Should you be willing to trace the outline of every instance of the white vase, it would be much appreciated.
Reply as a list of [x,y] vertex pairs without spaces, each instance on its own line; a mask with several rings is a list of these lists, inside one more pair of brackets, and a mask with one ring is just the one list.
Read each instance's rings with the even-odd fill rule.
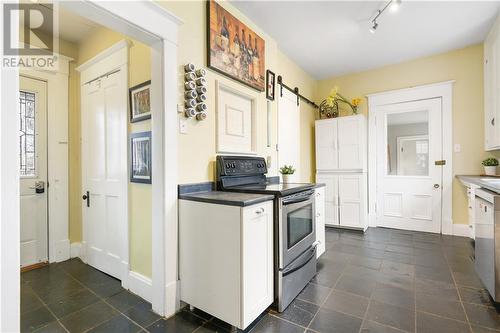
[[287,174],[282,174],[282,183],[290,183],[291,177],[291,175]]
[[497,167],[495,166],[484,166],[485,174],[486,175],[492,176],[496,175],[496,171]]

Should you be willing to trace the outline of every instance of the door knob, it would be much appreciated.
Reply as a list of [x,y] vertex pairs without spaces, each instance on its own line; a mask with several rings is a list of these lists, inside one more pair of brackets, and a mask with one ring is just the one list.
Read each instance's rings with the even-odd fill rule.
[[433,187],[437,189],[441,186],[438,184],[434,184]]

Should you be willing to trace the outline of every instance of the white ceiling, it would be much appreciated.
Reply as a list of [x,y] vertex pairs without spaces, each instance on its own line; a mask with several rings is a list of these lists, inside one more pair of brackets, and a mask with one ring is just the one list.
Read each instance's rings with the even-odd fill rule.
[[384,12],[378,21],[380,26],[375,34],[369,33],[370,19],[386,2],[382,1],[244,1],[232,0],[234,5],[262,29],[276,40],[280,48],[302,68],[317,79],[322,79],[362,71],[456,49],[482,42],[493,23],[500,6],[500,1],[445,1],[403,1],[399,11],[393,13],[388,10]]
[[413,124],[417,124],[428,123],[428,115],[427,111],[414,111],[410,112],[393,113],[388,115],[387,120],[389,126],[400,125]]
[[[75,43],[78,43],[100,25],[75,14],[70,11],[66,10],[61,6],[58,6],[58,13],[59,37],[64,40]],[[49,7],[43,4],[33,4],[42,12],[47,12],[52,10]],[[20,14],[20,24],[22,28],[24,24],[24,16]],[[30,19],[37,19],[42,20],[41,16],[39,17],[33,17]],[[32,24],[35,25],[36,21]]]

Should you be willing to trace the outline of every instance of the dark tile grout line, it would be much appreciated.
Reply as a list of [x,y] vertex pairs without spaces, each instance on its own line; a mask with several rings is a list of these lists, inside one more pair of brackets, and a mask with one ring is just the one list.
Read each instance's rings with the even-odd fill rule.
[[[103,302],[111,307],[119,313],[131,321],[138,326],[143,330],[147,332],[148,330],[144,327],[130,318],[112,304],[106,301],[107,300],[103,297],[102,297],[96,293],[77,279],[73,275],[62,268],[61,268],[63,271],[80,284],[85,288],[87,289]],[[82,333],[85,333],[111,319],[111,318],[108,319],[103,321],[88,329],[83,331]],[[110,298],[124,291],[129,291],[122,287],[120,288],[124,289],[119,292],[109,296],[108,298]],[[90,305],[79,310],[74,312],[75,313],[76,313],[94,304],[96,303],[94,303]],[[151,325],[152,325],[162,319],[161,316],[159,319],[150,324]],[[83,263],[86,265],[88,264]]]
[[[32,291],[36,297],[42,304],[42,306],[46,308],[66,332],[70,333],[68,329],[61,323],[59,319],[55,314],[48,306],[39,296],[32,288]],[[44,328],[54,322],[50,322],[45,325],[34,330],[33,333],[35,333],[43,328]]]
[[467,312],[463,303],[462,296],[460,292],[454,275],[450,264],[448,258],[448,257],[445,253],[445,259],[449,270],[452,277],[453,283],[455,287],[456,291],[458,295],[459,301],[462,309],[465,315],[466,321],[468,325],[469,329],[470,332],[473,333],[472,326],[469,319]]
[[[63,268],[59,266],[59,268],[64,274],[68,276],[75,281],[85,289],[93,294],[97,297],[99,301],[103,301],[106,304],[110,306],[116,311],[120,314],[124,316],[138,326],[142,330],[147,332],[148,330],[127,316],[113,305],[107,302],[104,297],[102,297],[96,293]],[[42,302],[56,319],[61,326],[68,332],[70,331],[65,327],[57,316],[50,310],[43,300]],[[88,305],[78,310],[64,316],[65,317],[82,311],[93,305],[99,302],[95,302]],[[90,330],[104,323],[112,318],[109,318],[83,331],[82,333],[88,332]],[[109,296],[109,298],[118,294],[119,293],[128,290],[124,289],[115,294]],[[160,317],[160,318],[149,325],[152,325],[162,319],[164,317]],[[38,330],[47,326],[53,322],[50,322],[42,327],[37,329]],[[39,298],[38,294],[33,290],[36,296]],[[83,261],[82,263],[86,265]]]

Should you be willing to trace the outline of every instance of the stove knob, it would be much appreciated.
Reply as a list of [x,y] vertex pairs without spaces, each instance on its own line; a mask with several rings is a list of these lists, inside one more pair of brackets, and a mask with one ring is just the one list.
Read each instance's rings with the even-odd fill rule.
[[234,161],[231,165],[232,168],[236,168],[236,164]]
[[231,166],[231,164],[230,163],[226,163],[226,165],[225,165],[228,170]]

